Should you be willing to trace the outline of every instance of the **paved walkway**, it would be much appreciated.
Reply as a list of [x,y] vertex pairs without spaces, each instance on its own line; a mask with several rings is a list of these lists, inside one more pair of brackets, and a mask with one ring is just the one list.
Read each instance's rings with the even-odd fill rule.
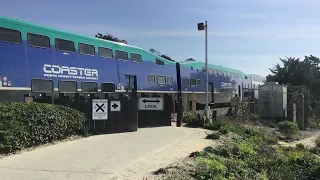
[[176,142],[182,143],[191,137],[196,132],[201,132],[201,138],[206,135],[203,130],[195,129],[171,127],[160,127],[158,128],[146,128],[140,129],[136,132],[95,136],[62,143],[11,156],[0,159],[0,180],[62,180],[66,179],[83,180],[109,179],[125,169],[131,166],[142,159],[151,155],[160,149],[166,147],[166,151],[169,151],[166,156],[170,156],[170,148],[167,146]]

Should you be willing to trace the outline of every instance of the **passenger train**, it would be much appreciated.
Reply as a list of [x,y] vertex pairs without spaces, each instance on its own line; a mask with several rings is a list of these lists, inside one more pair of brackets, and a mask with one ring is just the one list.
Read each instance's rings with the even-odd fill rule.
[[[27,93],[31,91],[31,85],[34,92],[50,92],[52,91],[93,93],[99,91],[103,91],[104,83],[114,83],[116,93],[126,93],[127,91],[134,90],[138,93],[169,94],[176,95],[179,90],[183,94],[195,93],[197,102],[201,104],[205,104],[205,95],[206,89],[205,82],[206,78],[205,63],[197,61],[188,61],[176,62],[168,60],[144,49],[122,43],[105,40],[93,37],[89,37],[59,30],[34,24],[15,19],[0,17],[0,57],[1,61],[0,70],[0,101],[10,100],[11,101],[19,101],[23,100],[23,94]],[[209,64],[209,82],[210,104],[222,104],[230,102],[231,96],[239,95],[254,84],[263,84],[263,77],[256,75],[249,75],[239,70],[228,68],[226,67]]]

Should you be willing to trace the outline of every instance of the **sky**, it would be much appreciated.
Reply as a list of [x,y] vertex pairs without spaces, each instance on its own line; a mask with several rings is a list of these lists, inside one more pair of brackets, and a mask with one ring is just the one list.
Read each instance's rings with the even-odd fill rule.
[[127,40],[128,44],[146,49],[153,48],[177,61],[183,61],[189,58],[193,58],[199,61],[205,62],[204,31],[197,31],[197,23],[208,21],[208,62],[210,63],[240,70],[246,73],[265,76],[270,73],[269,68],[280,62],[279,58],[291,57],[302,58],[308,55],[320,56],[320,13],[318,13],[320,6],[319,0],[208,0],[199,0],[195,1],[187,0],[93,0],[89,1],[63,0],[46,1],[34,0],[2,0],[0,8],[0,16],[15,18],[55,28],[89,36],[93,36],[98,33],[109,33],[121,39]]

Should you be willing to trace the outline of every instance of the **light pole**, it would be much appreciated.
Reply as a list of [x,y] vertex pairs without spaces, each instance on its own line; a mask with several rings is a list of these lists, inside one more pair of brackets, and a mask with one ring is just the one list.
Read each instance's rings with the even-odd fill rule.
[[207,119],[209,119],[208,106],[209,102],[208,97],[208,56],[207,49],[208,43],[207,39],[208,29],[208,24],[206,20],[205,23],[201,22],[203,23],[198,23],[198,30],[200,31],[205,30],[205,61],[206,77],[206,99],[205,114]]

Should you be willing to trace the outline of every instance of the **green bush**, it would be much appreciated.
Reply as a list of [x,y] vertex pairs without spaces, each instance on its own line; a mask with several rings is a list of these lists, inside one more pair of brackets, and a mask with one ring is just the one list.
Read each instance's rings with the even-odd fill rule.
[[296,148],[305,149],[305,146],[301,143],[297,144],[296,143]]
[[224,178],[227,171],[227,167],[222,163],[215,159],[211,159],[200,157],[196,159],[199,164],[195,175],[197,178],[198,179],[209,179],[215,177],[213,178],[219,180],[226,179]]
[[189,156],[196,162],[191,170],[189,170],[191,179],[216,179],[223,180],[232,179],[230,180],[243,179],[270,180],[277,179],[300,179],[311,180],[320,179],[320,158],[314,154],[320,154],[320,148],[309,149],[300,144],[295,147],[284,147],[270,146],[273,144],[277,143],[278,140],[274,134],[263,129],[251,127],[247,127],[239,123],[233,122],[231,119],[223,118],[223,121],[219,120],[206,125],[206,128],[215,130],[208,138],[215,139],[220,132],[226,130],[230,133],[228,137],[223,140],[223,144],[213,147],[212,146],[204,148],[203,151],[193,153]]
[[[239,135],[239,137],[229,142],[209,150],[205,150],[198,154],[197,158],[198,166],[195,176],[198,179],[224,179],[296,179],[316,179],[320,177],[320,160],[301,145],[298,145],[297,148],[292,147],[284,148],[278,150],[274,147],[269,145],[277,143],[278,139],[272,134],[262,129],[245,127],[245,126],[227,119],[226,118],[222,121],[216,121],[211,124],[207,124],[206,128],[219,131],[220,132],[225,130]],[[280,129],[291,129],[296,133],[298,128],[290,122],[285,122],[279,125]],[[313,152],[319,152],[316,148]],[[288,132],[283,130],[282,132]]]
[[320,175],[320,162],[319,158],[302,148],[286,147],[278,150],[271,146],[256,140],[255,138],[248,138],[244,137],[237,142],[233,142],[221,145],[215,148],[206,148],[196,156],[197,168],[194,175],[196,179],[259,179],[263,180],[270,179],[304,179],[306,180],[319,179]]
[[204,127],[206,129],[218,131],[221,134],[226,134],[230,132],[243,136],[243,137],[251,139],[250,141],[254,141],[256,142],[258,141],[262,143],[272,144],[276,144],[278,141],[277,137],[270,133],[262,129],[260,129],[252,127],[246,127],[243,125],[239,123],[235,122],[231,119],[227,117],[221,117],[216,121],[214,121],[211,123],[206,124]]
[[314,118],[310,118],[309,121],[308,127],[312,129],[318,129],[319,131],[320,127],[320,123],[319,119]]
[[193,121],[196,119],[192,117],[192,112],[191,111],[187,111],[183,113],[183,122],[188,124],[189,123],[193,122]]
[[63,139],[71,135],[86,135],[86,130],[84,126],[85,115],[75,110],[67,107],[42,103],[31,103],[29,104],[21,102],[2,102],[0,105],[0,153],[7,153],[38,145],[43,144],[57,140]]
[[192,127],[203,127],[203,123],[201,119],[201,117],[199,120],[197,116],[193,117],[192,115],[192,111],[188,111],[184,113],[183,118],[183,122],[187,124],[187,126]]
[[249,117],[250,120],[253,121],[258,121],[259,119],[259,115],[257,114],[250,114]]
[[221,135],[219,134],[221,133],[211,133],[207,135],[206,138],[206,139],[210,139],[215,140],[219,139]]
[[294,135],[296,135],[298,132],[298,127],[297,123],[288,121],[281,121],[283,122],[279,122],[278,125],[279,131],[285,135],[287,139],[292,139]]
[[320,148],[320,136],[318,136],[315,141],[316,145],[316,146]]

